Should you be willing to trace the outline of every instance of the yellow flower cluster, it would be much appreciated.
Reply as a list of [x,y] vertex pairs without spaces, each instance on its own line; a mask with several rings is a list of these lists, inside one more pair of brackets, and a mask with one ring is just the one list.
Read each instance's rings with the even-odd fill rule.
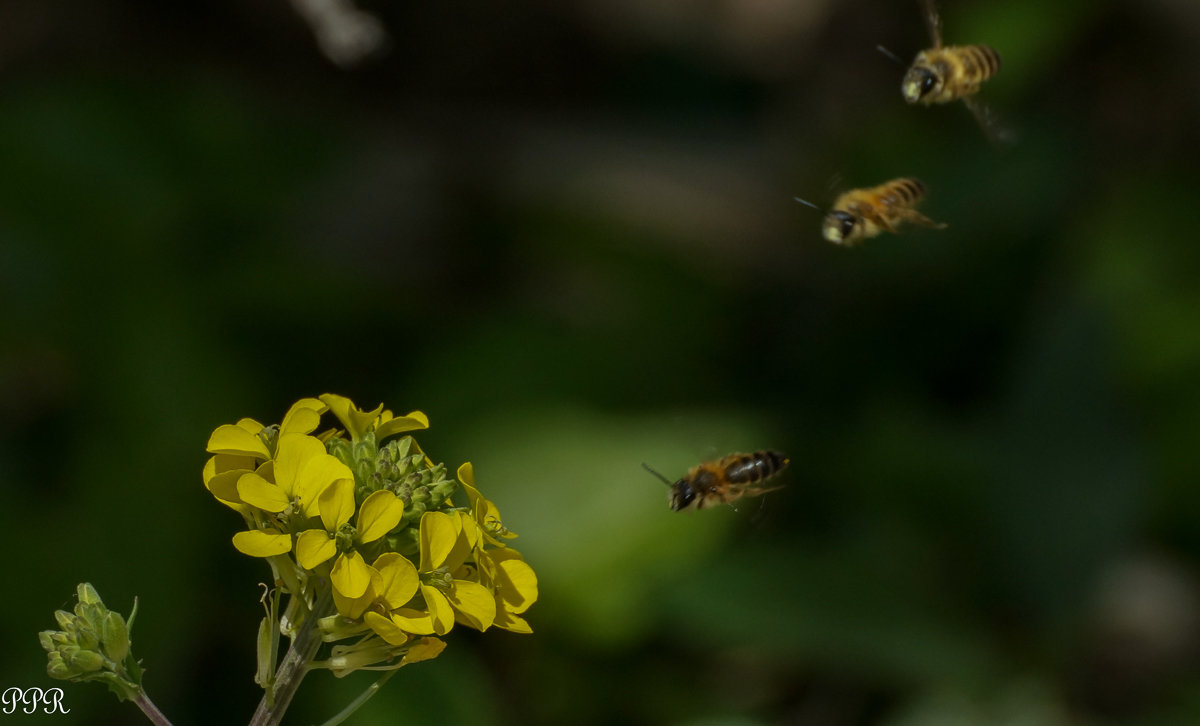
[[[482,631],[494,626],[516,632],[532,632],[521,614],[537,600],[537,581],[534,571],[506,541],[515,536],[502,525],[497,508],[476,490],[471,464],[462,464],[454,479],[425,455],[408,432],[428,428],[428,418],[420,411],[397,417],[382,407],[362,412],[347,398],[329,394],[297,401],[278,425],[267,426],[248,418],[215,429],[206,448],[212,455],[203,469],[203,483],[217,500],[241,514],[248,528],[232,537],[235,548],[248,555],[267,559],[276,573],[278,586],[311,607],[324,587],[330,588],[336,613],[320,620],[325,641],[366,634],[371,642],[334,652],[334,673],[368,665],[353,654],[375,653],[390,657],[415,636],[443,636],[457,623]],[[408,660],[433,657],[440,650],[429,637],[409,644]],[[314,434],[328,412],[342,425]]]

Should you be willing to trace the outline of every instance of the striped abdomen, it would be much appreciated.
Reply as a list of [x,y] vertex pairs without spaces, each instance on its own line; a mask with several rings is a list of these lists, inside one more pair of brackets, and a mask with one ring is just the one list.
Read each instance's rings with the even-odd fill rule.
[[926,50],[919,53],[905,76],[902,86],[902,94],[909,103],[933,104],[950,102],[976,93],[982,83],[999,71],[1001,64],[1000,55],[988,45],[969,45],[965,46],[950,46]]
[[720,462],[724,469],[725,476],[731,483],[740,484],[752,484],[762,481],[779,473],[788,465],[789,461],[783,454],[775,451],[765,450],[754,452],[750,454],[734,454],[724,457]]
[[992,47],[985,45],[971,45],[946,47],[940,50],[956,58],[958,67],[958,79],[960,83],[973,85],[976,90],[979,84],[997,73],[1001,66],[1001,60],[999,55]]
[[912,207],[924,197],[926,189],[924,184],[915,178],[898,178],[877,187],[874,191],[880,204],[889,207]]

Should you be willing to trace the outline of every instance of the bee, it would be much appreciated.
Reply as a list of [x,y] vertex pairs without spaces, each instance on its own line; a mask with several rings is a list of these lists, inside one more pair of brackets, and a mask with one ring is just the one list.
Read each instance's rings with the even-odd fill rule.
[[757,496],[782,487],[763,487],[764,482],[782,472],[789,463],[789,459],[778,451],[760,450],[749,454],[736,453],[714,460],[704,462],[690,469],[686,475],[673,483],[646,464],[642,466],[663,481],[670,489],[668,497],[670,510],[677,511],[708,508],[720,504],[730,504],[746,496]]
[[[937,229],[946,228],[945,224],[936,222],[916,211],[914,207],[924,198],[926,186],[915,178],[901,177],[875,187],[847,191],[840,195],[825,216],[823,224],[823,237],[834,244],[852,246],[864,239],[874,237],[885,231],[896,233],[900,224],[909,223]],[[813,204],[797,197],[796,200],[813,208],[818,208]]]
[[997,73],[1001,66],[1000,54],[988,45],[942,46],[940,18],[932,0],[921,0],[927,27],[934,47],[919,52],[905,74],[901,84],[902,95],[907,103],[927,105],[947,103],[962,99],[988,137],[993,142],[1008,141],[1007,134],[999,130],[992,120],[988,111],[975,97],[982,83]]

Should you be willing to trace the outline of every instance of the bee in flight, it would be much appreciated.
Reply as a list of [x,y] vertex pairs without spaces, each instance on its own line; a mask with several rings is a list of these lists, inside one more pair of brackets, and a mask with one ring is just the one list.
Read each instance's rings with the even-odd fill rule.
[[[874,237],[885,231],[895,233],[903,222],[938,229],[946,228],[945,224],[936,222],[916,211],[915,207],[925,196],[925,184],[913,178],[901,177],[872,188],[850,190],[840,195],[824,218],[823,227],[823,237],[833,243],[849,246],[854,245],[864,239]],[[797,197],[796,201],[816,209],[816,205]]]
[[778,451],[760,450],[749,454],[736,453],[714,460],[704,462],[690,469],[686,475],[673,483],[646,464],[642,466],[669,486],[669,506],[672,511],[707,508],[721,504],[730,504],[745,496],[756,496],[782,487],[763,487],[766,481],[782,472],[789,463],[789,459]]
[[999,130],[990,117],[987,108],[974,97],[982,83],[997,73],[1001,65],[1000,55],[988,45],[942,46],[940,18],[932,0],[920,0],[933,47],[919,52],[903,77],[901,88],[904,99],[910,104],[932,105],[962,100],[974,116],[988,138],[994,142],[1010,141],[1009,135]]

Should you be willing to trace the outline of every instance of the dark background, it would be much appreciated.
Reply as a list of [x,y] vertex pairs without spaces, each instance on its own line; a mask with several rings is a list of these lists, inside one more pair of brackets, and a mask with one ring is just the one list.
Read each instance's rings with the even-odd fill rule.
[[[286,2],[38,1],[0,3],[0,492],[0,527],[6,547],[0,686],[52,686],[36,636],[86,579],[117,609],[141,598],[134,638],[150,694],[177,725],[245,723],[261,694],[252,681],[262,566],[229,545],[241,522],[204,492],[199,475],[210,430],[243,416],[277,422],[293,400],[329,391],[432,417],[421,445],[452,468],[469,459],[542,582],[531,636],[455,631],[442,658],[401,672],[350,723],[890,726],[1200,723],[1197,641],[1200,479],[1199,6],[1189,0],[945,0],[946,41],[992,43],[1005,62],[982,96],[1020,142],[1007,152],[990,147],[964,107],[908,108],[899,97],[901,68],[873,49],[880,43],[906,59],[929,44],[916,2],[871,0],[617,0],[370,3],[390,34],[390,53],[348,70],[330,63]],[[928,184],[923,211],[950,227],[881,237],[849,250],[822,241],[819,214],[792,201],[797,194],[827,206],[838,191],[907,175]],[[786,489],[732,508],[675,515],[643,461],[674,477],[705,458],[769,446],[791,455]],[[308,677],[287,723],[320,724],[374,679]],[[67,723],[138,723],[142,716],[95,685],[66,685]]]

